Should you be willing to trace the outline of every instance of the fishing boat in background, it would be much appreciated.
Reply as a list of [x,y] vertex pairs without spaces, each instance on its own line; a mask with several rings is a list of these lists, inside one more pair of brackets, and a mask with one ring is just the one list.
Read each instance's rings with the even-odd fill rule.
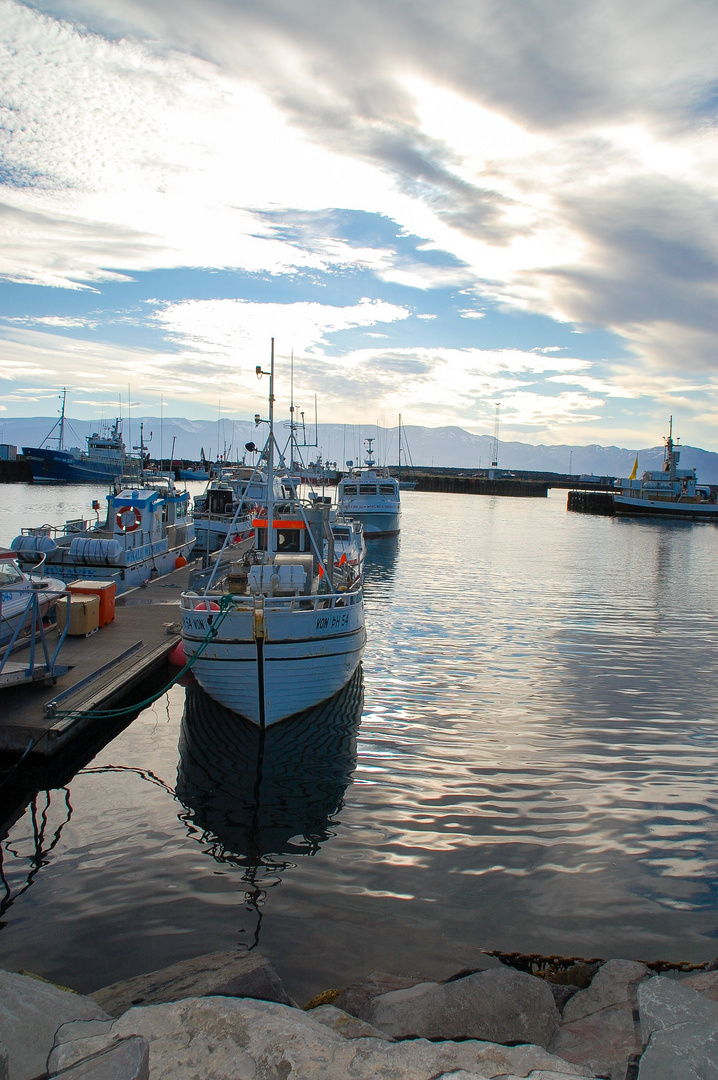
[[344,518],[351,518],[362,522],[364,534],[367,538],[394,535],[400,532],[401,514],[399,481],[391,476],[386,468],[376,467],[372,451],[373,438],[368,438],[364,441],[367,448],[364,469],[354,469],[352,461],[347,463],[350,471],[340,482],[338,488],[338,510]]
[[308,507],[295,496],[280,503],[275,500],[275,452],[283,462],[274,434],[274,339],[269,373],[257,369],[258,376],[269,374],[269,436],[263,453],[267,464],[266,504],[253,521],[257,547],[232,564],[226,574],[210,578],[202,593],[191,588],[181,595],[182,635],[186,658],[194,658],[193,671],[198,682],[213,699],[263,729],[333,697],[350,680],[360,662],[366,639],[361,575],[345,561],[336,567],[329,503],[322,498]]
[[[252,520],[257,509],[267,503],[267,478],[265,469],[242,465],[235,465],[224,469],[210,481],[202,495],[196,497],[194,501],[194,519],[198,553],[217,551],[227,542],[232,545],[246,538],[252,530]],[[275,500],[279,501],[293,497],[293,489],[275,476],[273,488]]]
[[100,502],[94,502],[95,522],[81,518],[69,520],[58,526],[47,525],[23,529],[10,546],[21,564],[33,563],[39,554],[44,556],[44,565],[48,572],[65,582],[78,579],[115,581],[118,594],[147,580],[169,573],[186,560],[195,544],[195,537],[189,493],[176,491],[172,480],[156,483],[145,480],[135,486],[132,481],[107,495],[107,514],[104,523],[100,519]]
[[314,487],[335,486],[341,477],[336,462],[325,462],[320,452],[315,461],[311,461],[305,466],[299,464],[297,468],[300,481]]
[[[22,447],[23,458],[30,466],[34,482],[88,483],[92,481],[110,485],[123,475],[139,475],[142,465],[141,458],[128,453],[122,438],[121,419],[117,417],[108,431],[104,424],[102,430],[87,437],[87,447],[86,452],[77,447],[65,449],[65,409],[67,392],[63,388],[61,416],[38,448]],[[51,439],[57,439],[56,449],[45,445]]]
[[718,505],[715,492],[707,485],[698,485],[695,468],[679,470],[680,448],[672,433],[672,417],[669,419],[669,435],[665,439],[664,461],[660,470],[645,471],[640,479],[636,478],[638,463],[638,456],[630,477],[614,481],[613,503],[615,514],[667,518],[697,521],[718,520]]

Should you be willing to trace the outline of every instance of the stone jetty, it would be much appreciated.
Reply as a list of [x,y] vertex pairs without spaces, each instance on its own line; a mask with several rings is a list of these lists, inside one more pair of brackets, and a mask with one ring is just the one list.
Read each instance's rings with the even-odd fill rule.
[[718,961],[695,973],[676,971],[655,974],[655,966],[624,959],[573,963],[536,974],[518,970],[487,954],[485,964],[441,981],[376,972],[342,989],[325,990],[302,1008],[288,996],[274,967],[257,952],[220,952],[111,985],[86,997],[26,973],[0,972],[0,1080],[326,1080],[574,1080],[599,1077],[611,1080],[718,1080]]

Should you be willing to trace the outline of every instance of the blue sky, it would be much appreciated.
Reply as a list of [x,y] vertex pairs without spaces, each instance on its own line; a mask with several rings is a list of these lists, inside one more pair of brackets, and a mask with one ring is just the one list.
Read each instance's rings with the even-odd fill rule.
[[295,401],[327,422],[387,424],[459,425],[479,435],[493,431],[495,402],[501,402],[502,438],[544,443],[656,445],[671,413],[683,441],[718,450],[716,352],[718,281],[718,60],[718,5],[700,0],[447,0],[439,5],[413,0],[84,0],[31,4],[0,0],[0,417],[55,414],[59,388],[68,386],[71,416],[96,419],[131,397],[133,412],[203,418],[262,413],[265,389],[253,373],[277,339],[279,409],[288,409],[290,352],[294,354]]

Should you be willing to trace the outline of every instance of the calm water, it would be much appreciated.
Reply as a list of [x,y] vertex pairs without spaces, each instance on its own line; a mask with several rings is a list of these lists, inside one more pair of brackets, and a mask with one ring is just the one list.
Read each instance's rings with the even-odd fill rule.
[[[299,1001],[374,969],[444,975],[479,959],[480,948],[701,961],[718,954],[718,746],[717,693],[718,530],[713,526],[643,523],[565,513],[565,491],[544,501],[405,492],[402,539],[370,544],[366,591],[368,638],[362,676],[334,706],[269,734],[265,744],[194,688],[173,687],[84,767],[21,810],[2,843],[6,901],[0,932],[0,965],[28,969],[84,990],[214,949],[259,943]],[[16,514],[35,520],[62,498],[69,517],[91,502],[94,492],[5,487],[0,494],[17,500]],[[4,513],[0,542],[18,531]]]

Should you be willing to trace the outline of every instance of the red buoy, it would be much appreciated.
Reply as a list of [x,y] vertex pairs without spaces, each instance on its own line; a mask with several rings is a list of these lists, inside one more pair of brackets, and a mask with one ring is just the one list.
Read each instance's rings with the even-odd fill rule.
[[204,610],[216,611],[220,611],[220,605],[213,601],[207,601],[205,600],[196,605],[195,606],[194,610],[199,610],[206,611]]
[[183,644],[180,640],[172,650],[168,656],[168,660],[171,665],[178,667],[184,667],[187,662]]
[[181,554],[176,557],[175,562],[175,569],[178,569],[187,565],[187,561],[185,557]]

